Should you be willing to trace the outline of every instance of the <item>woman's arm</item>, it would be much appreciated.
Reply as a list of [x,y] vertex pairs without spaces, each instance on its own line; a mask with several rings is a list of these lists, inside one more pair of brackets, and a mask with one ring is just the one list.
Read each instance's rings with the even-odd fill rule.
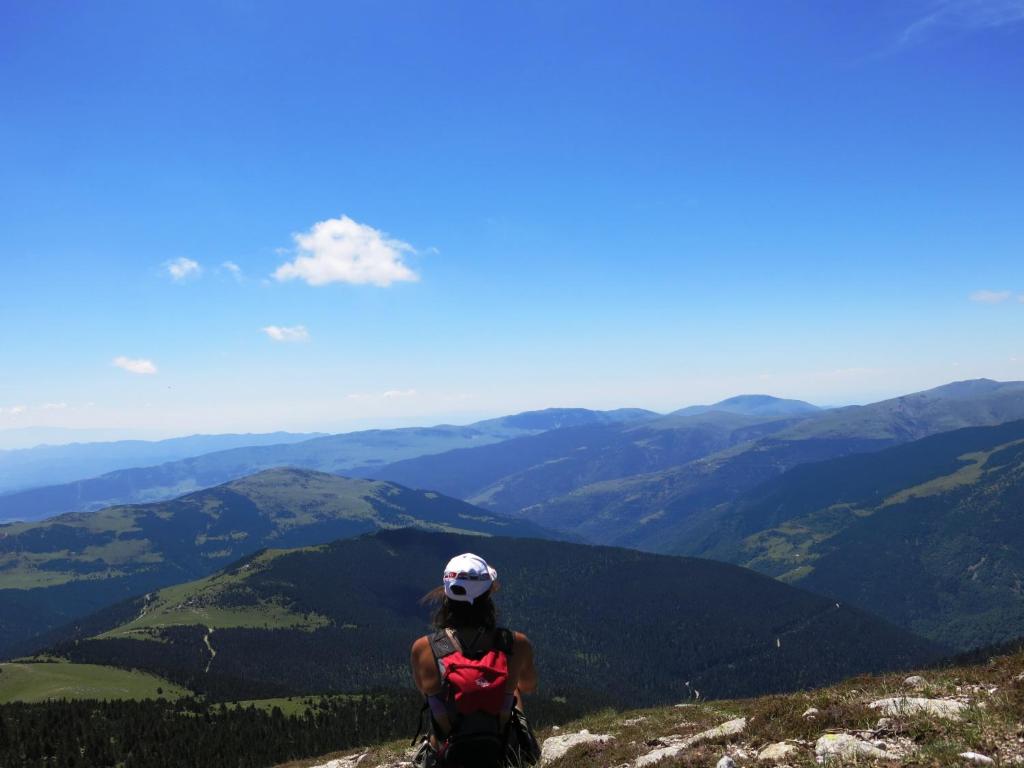
[[425,696],[435,695],[441,692],[442,684],[439,671],[435,663],[428,637],[424,636],[415,641],[412,647],[410,661],[413,679],[416,686]]
[[534,692],[537,687],[537,673],[534,663],[533,645],[524,633],[516,632],[514,636],[514,649],[512,657],[516,670],[516,680],[518,691],[525,694]]

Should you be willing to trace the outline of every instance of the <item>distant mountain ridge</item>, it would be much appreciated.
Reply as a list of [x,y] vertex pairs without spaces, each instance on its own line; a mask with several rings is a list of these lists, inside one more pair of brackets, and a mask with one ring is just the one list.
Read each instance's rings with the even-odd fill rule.
[[364,476],[387,479],[413,487],[435,489],[485,507],[510,514],[593,483],[639,475],[671,468],[783,430],[794,423],[794,419],[750,416],[719,411],[712,411],[681,415],[677,414],[611,425],[596,425],[556,430],[478,448],[460,449],[357,471]]
[[552,535],[540,527],[500,516],[433,492],[414,491],[392,483],[352,479],[307,470],[275,469],[166,502],[109,508],[98,512],[69,514],[39,523],[0,524],[0,654],[15,644],[134,594],[205,575],[261,548],[305,546],[385,528],[415,526],[436,530],[492,535],[498,533],[544,537]]
[[0,450],[0,495],[21,489],[51,485],[91,477],[124,468],[146,464],[159,464],[231,448],[293,443],[321,437],[323,433],[292,433],[278,432],[257,434],[200,434],[155,441],[138,440],[42,445],[29,448]]
[[361,431],[279,444],[237,447],[152,466],[135,466],[96,477],[60,485],[41,487],[0,496],[0,521],[37,520],[70,511],[87,511],[117,504],[159,501],[242,477],[261,470],[284,466],[297,467],[340,474],[413,456],[435,453],[469,445],[479,446],[559,428],[584,424],[610,424],[653,416],[651,412],[640,409],[620,409],[612,411],[594,411],[576,408],[553,408],[480,421],[466,426],[439,425],[435,427]]

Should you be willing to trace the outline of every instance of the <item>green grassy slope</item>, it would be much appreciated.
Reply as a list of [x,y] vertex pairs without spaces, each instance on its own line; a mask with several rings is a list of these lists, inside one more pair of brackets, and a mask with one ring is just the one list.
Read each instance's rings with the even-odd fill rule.
[[60,662],[12,662],[0,664],[0,704],[16,701],[25,702],[38,702],[55,699],[142,699],[163,697],[169,699],[175,699],[189,694],[184,688],[152,674],[106,666]]

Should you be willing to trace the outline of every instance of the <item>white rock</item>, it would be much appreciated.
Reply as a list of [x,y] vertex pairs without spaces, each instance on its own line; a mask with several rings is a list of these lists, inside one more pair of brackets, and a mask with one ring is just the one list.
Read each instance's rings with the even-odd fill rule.
[[815,753],[819,763],[826,763],[834,761],[842,761],[855,760],[859,758],[884,759],[891,757],[886,751],[881,750],[869,743],[850,734],[842,733],[822,735],[815,744]]
[[991,758],[985,755],[978,753],[969,751],[961,753],[959,756],[977,765],[989,766],[994,765],[995,761]]
[[876,722],[875,729],[877,731],[887,730],[892,727],[893,723],[892,719],[887,717],[879,718],[880,719]]
[[916,689],[920,689],[925,688],[928,684],[927,680],[923,677],[919,675],[913,675],[906,678],[903,682],[905,686]]
[[966,707],[964,703],[951,699],[937,699],[906,697],[894,697],[877,700],[869,704],[869,708],[881,710],[884,715],[891,716],[904,716],[918,714],[925,714],[947,719],[960,720],[960,714]]
[[588,730],[584,729],[576,733],[571,733],[548,737],[542,745],[541,766],[563,756],[572,748],[580,744],[595,743],[605,743],[614,740],[613,736],[605,734],[591,734]]
[[716,768],[737,768],[736,764],[730,756],[726,755],[721,758],[716,765]]
[[820,714],[820,710],[814,707],[809,707],[802,715],[802,717],[808,719],[814,719]]
[[757,755],[757,759],[761,761],[780,762],[785,760],[799,750],[796,745],[786,742],[778,742],[769,745],[760,750]]
[[668,758],[674,758],[687,749],[702,742],[728,736],[736,735],[744,731],[747,723],[745,718],[739,718],[725,722],[719,726],[680,740],[676,737],[668,737],[669,744],[639,757],[633,764],[634,768],[642,768]]
[[363,754],[354,755],[332,760],[324,764],[312,767],[315,768],[354,768],[359,765],[368,757],[368,753],[361,753]]

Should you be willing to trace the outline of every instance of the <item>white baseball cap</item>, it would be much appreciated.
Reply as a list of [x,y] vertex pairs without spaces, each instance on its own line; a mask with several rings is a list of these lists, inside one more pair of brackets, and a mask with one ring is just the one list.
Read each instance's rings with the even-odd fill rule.
[[475,599],[488,592],[497,578],[497,571],[488,565],[484,559],[472,553],[465,553],[452,558],[446,566],[443,576],[444,591],[447,597],[453,600],[473,603]]

